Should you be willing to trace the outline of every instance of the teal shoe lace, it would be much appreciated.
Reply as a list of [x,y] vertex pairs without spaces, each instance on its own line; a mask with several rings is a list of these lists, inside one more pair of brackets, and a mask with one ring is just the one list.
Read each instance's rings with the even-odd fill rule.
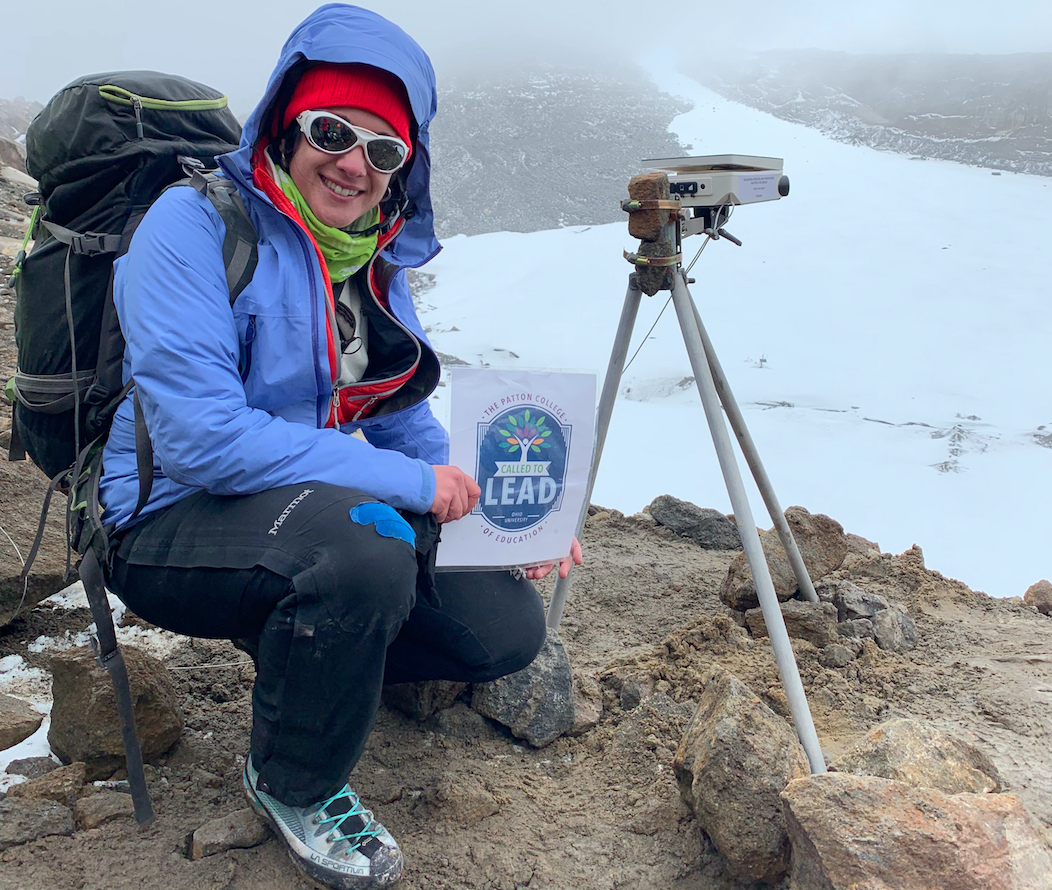
[[[341,790],[322,803],[312,821],[317,826],[330,826],[326,841],[335,845],[345,841],[348,845],[342,852],[347,855],[357,850],[369,841],[379,836],[384,828],[374,821],[372,812],[365,808],[355,792],[345,785]],[[356,831],[350,831],[357,823],[361,827]],[[321,818],[322,811],[331,815]],[[350,824],[343,828],[350,819]]]

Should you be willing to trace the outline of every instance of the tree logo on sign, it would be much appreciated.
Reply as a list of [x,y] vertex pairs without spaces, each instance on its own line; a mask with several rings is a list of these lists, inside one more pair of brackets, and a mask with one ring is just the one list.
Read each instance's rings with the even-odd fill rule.
[[474,512],[481,513],[492,526],[503,531],[522,531],[534,526],[561,506],[571,426],[559,424],[545,414],[521,406],[509,409],[488,422],[479,424],[479,459],[477,479],[483,493]]

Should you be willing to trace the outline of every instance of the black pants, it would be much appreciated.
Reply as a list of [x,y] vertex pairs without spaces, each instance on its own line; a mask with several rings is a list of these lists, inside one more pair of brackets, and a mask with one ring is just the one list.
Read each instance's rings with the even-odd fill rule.
[[373,726],[383,684],[438,679],[472,682],[488,681],[528,666],[542,645],[545,632],[543,606],[533,585],[504,571],[438,574],[436,587],[418,584],[419,568],[413,533],[398,512],[356,491],[316,482],[243,496],[222,497],[200,492],[148,517],[124,535],[112,559],[108,585],[139,617],[166,629],[192,636],[249,640],[258,647],[251,752],[261,788],[291,806],[305,806],[338,791],[360,757]]

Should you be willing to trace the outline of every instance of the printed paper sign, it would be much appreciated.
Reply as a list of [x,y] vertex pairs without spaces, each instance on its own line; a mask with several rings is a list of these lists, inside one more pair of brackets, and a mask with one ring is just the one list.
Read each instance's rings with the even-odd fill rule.
[[525,567],[559,560],[568,554],[586,492],[594,438],[596,379],[595,374],[456,368],[451,371],[451,463],[474,477],[482,490],[478,504],[468,516],[444,525],[436,562],[440,568]]

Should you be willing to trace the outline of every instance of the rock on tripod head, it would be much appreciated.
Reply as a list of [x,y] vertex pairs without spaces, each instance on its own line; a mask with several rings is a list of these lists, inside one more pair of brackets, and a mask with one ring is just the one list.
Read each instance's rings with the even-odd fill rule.
[[649,294],[672,287],[671,269],[681,264],[681,240],[691,235],[704,233],[713,240],[723,237],[741,247],[741,242],[723,228],[735,206],[777,200],[789,194],[789,179],[783,172],[783,159],[743,155],[726,154],[706,156],[644,160],[642,164],[653,172],[634,177],[629,185],[630,200],[621,204],[630,215],[629,232],[642,241],[638,253],[625,254],[626,259],[639,267],[639,282],[644,292]]

